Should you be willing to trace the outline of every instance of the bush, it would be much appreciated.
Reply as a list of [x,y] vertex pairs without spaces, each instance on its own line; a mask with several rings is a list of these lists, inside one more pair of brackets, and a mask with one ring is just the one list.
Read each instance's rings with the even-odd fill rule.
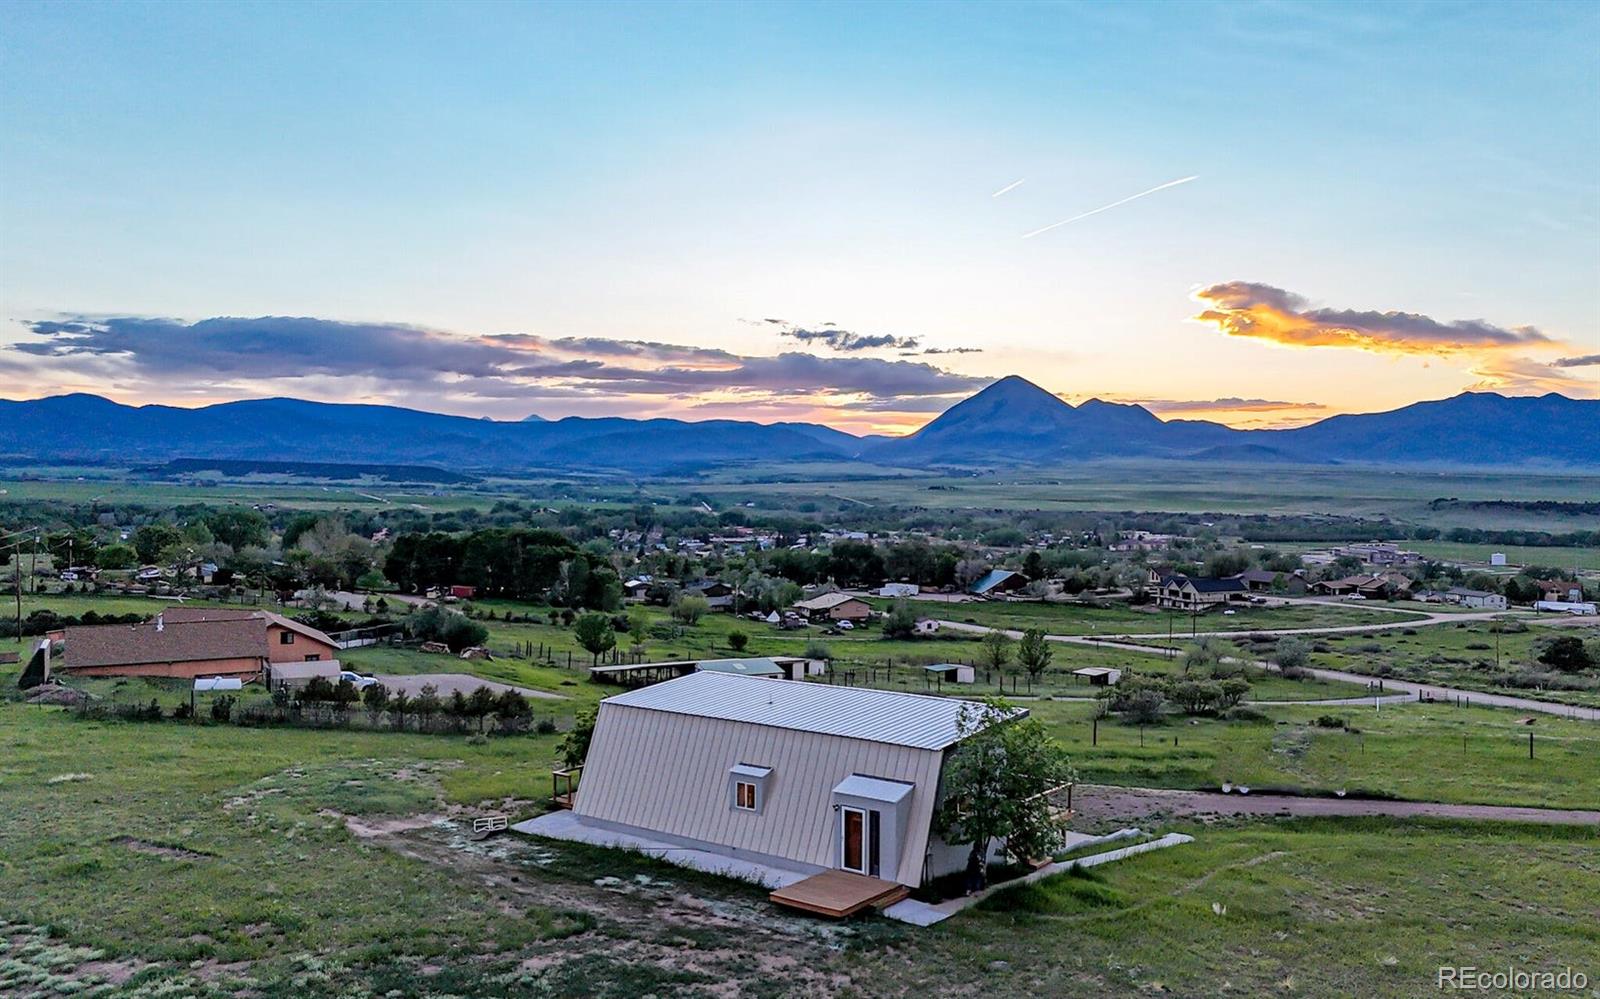
[[457,653],[469,647],[483,644],[488,636],[488,629],[483,624],[470,620],[458,612],[435,606],[414,612],[405,619],[404,627],[407,634],[416,640],[441,642]]
[[213,721],[221,723],[225,723],[231,720],[235,702],[234,696],[224,694],[213,698],[210,707],[210,714]]
[[804,649],[803,656],[808,659],[831,660],[833,655],[829,646],[821,641],[813,639],[808,641]]
[[730,648],[736,652],[742,652],[747,646],[749,642],[749,636],[742,631],[735,630],[729,633],[727,640]]
[[915,636],[916,615],[906,600],[897,600],[883,620],[882,631],[884,639],[909,639]]
[[1280,673],[1281,677],[1288,680],[1300,681],[1312,679],[1314,675],[1309,669],[1298,667],[1289,667],[1281,670]]
[[1156,724],[1162,721],[1165,708],[1165,697],[1156,689],[1144,689],[1126,699],[1122,712],[1125,720],[1132,724]]
[[1345,719],[1339,716],[1331,715],[1322,715],[1315,719],[1314,723],[1317,727],[1331,729],[1344,729],[1348,726]]
[[537,734],[544,735],[554,734],[557,730],[556,722],[551,718],[545,717],[540,719],[535,723],[534,730]]
[[1241,705],[1231,708],[1222,715],[1224,720],[1231,721],[1259,723],[1271,721],[1270,717],[1261,711],[1253,707]]

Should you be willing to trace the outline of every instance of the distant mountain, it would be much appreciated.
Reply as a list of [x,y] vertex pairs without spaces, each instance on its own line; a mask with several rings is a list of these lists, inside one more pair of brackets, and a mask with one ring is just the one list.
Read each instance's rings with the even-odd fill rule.
[[689,471],[729,463],[776,460],[837,460],[851,457],[860,444],[855,437],[828,428],[767,426],[750,422],[565,418],[557,421],[500,422],[383,406],[320,403],[289,399],[248,400],[191,409],[160,406],[127,407],[89,394],[17,402],[0,400],[0,454],[63,461],[82,460],[154,463],[180,458],[278,458],[283,460],[425,464],[456,468],[577,470],[664,473]]
[[180,459],[229,459],[426,465],[457,470],[536,470],[639,474],[683,474],[727,464],[858,460],[908,467],[986,467],[1128,457],[1267,464],[1346,462],[1351,464],[1600,467],[1600,401],[1575,400],[1554,394],[1535,398],[1471,392],[1381,413],[1338,416],[1291,430],[1243,431],[1204,421],[1162,421],[1141,407],[1092,399],[1075,407],[1021,377],[1011,375],[956,404],[914,434],[899,438],[859,437],[817,424],[584,418],[499,422],[382,406],[319,403],[290,399],[249,400],[191,409],[162,406],[127,407],[93,395],[67,395],[21,402],[0,400],[0,457],[154,464]]
[[909,437],[887,440],[867,450],[867,456],[877,461],[919,464],[1049,463],[1089,458],[1135,455],[1176,455],[1233,441],[1241,432],[1216,424],[1198,422],[1164,423],[1141,406],[1111,403],[1093,399],[1075,407],[1020,376],[1007,376],[962,401]]

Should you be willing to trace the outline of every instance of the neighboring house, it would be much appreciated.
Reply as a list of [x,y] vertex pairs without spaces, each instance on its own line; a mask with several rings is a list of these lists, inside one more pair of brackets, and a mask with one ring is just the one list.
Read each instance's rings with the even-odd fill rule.
[[1090,685],[1109,686],[1115,686],[1120,680],[1123,671],[1115,668],[1105,667],[1085,667],[1073,671],[1073,675],[1085,679]]
[[58,577],[64,582],[93,581],[98,579],[100,569],[95,567],[85,566],[73,566],[62,571]]
[[159,676],[189,678],[204,676],[258,677],[269,663],[337,660],[337,646],[326,634],[271,612],[177,607],[166,609],[149,622],[136,625],[77,626],[64,629],[60,670],[94,676]]
[[979,596],[990,597],[1019,590],[1027,586],[1030,581],[1024,574],[1012,570],[994,569],[978,579],[969,588],[969,593]]
[[709,609],[715,611],[730,610],[734,602],[734,589],[729,584],[712,580],[702,580],[687,585],[683,591],[687,594],[703,597],[707,602]]
[[912,583],[896,582],[885,584],[878,589],[877,596],[885,598],[907,598],[917,596],[920,592],[920,585]]
[[642,602],[646,600],[651,585],[651,580],[643,578],[632,578],[623,583],[623,589],[624,599],[633,602]]
[[841,592],[832,592],[794,603],[794,609],[812,620],[822,619],[838,621],[844,620],[855,622],[868,620],[871,615],[871,607],[865,601]]
[[1354,575],[1331,580],[1325,580],[1312,584],[1311,589],[1315,593],[1332,596],[1348,596],[1357,594],[1368,599],[1387,599],[1393,597],[1406,597],[1411,594],[1413,583],[1409,578],[1398,573],[1374,573]]
[[1445,601],[1465,607],[1501,610],[1507,609],[1507,601],[1504,595],[1485,591],[1463,588],[1452,588],[1445,593]]
[[1182,610],[1199,611],[1227,604],[1248,601],[1248,593],[1245,583],[1236,577],[1222,578],[1204,578],[1173,574],[1161,576],[1155,596],[1158,607]]
[[1581,602],[1583,598],[1583,592],[1581,584],[1568,580],[1541,581],[1537,586],[1541,592],[1540,600],[1550,602]]
[[914,625],[914,635],[924,637],[935,635],[939,632],[941,625],[937,619],[927,618],[919,618]]
[[1243,582],[1247,590],[1254,592],[1275,592],[1298,596],[1307,592],[1308,585],[1302,574],[1256,569],[1252,569],[1241,573],[1234,577]]
[[577,821],[592,828],[810,873],[842,869],[909,886],[964,869],[969,848],[945,844],[932,828],[945,762],[966,736],[967,702],[958,699],[808,683],[780,683],[734,675],[700,672],[602,700],[573,808]]

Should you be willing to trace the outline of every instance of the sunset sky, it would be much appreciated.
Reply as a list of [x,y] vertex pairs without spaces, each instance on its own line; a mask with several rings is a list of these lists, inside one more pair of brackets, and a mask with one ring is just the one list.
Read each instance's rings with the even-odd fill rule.
[[499,418],[617,415],[819,420],[852,431],[909,429],[995,378],[1017,372],[1068,399],[1139,401],[1161,416],[1271,427],[1475,390],[1600,396],[1600,4],[667,5],[10,4],[0,18],[0,398],[89,391],[124,401],[186,405],[264,395],[385,403]]

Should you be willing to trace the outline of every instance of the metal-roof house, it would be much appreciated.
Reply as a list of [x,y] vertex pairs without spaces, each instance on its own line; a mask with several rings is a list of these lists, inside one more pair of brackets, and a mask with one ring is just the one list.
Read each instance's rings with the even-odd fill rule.
[[968,848],[946,845],[932,829],[945,760],[972,731],[972,705],[958,699],[802,682],[781,683],[728,673],[698,672],[602,700],[583,774],[572,803],[574,818],[590,828],[812,874],[838,869],[912,887],[965,866]]
[[993,569],[974,582],[969,589],[970,593],[980,596],[990,596],[1020,589],[1028,585],[1030,581],[1026,575],[1011,570]]
[[697,663],[695,669],[699,672],[710,672],[748,676],[775,678],[788,678],[790,673],[771,658],[743,658],[735,659],[703,660]]

